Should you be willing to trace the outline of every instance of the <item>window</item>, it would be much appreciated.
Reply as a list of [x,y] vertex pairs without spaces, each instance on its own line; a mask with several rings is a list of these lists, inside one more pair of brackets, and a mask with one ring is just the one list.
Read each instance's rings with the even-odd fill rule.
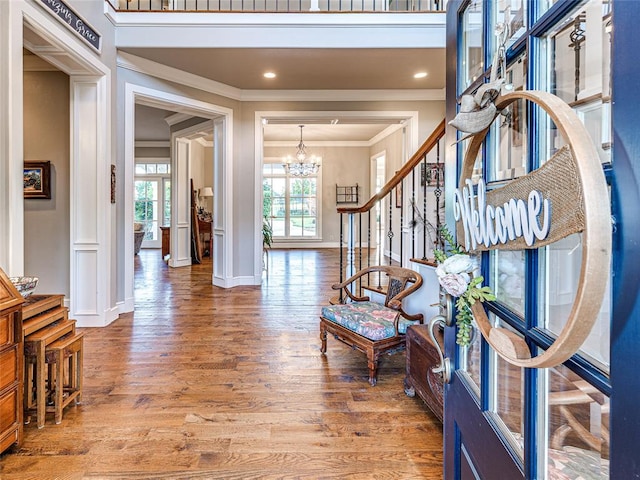
[[321,234],[319,224],[321,199],[319,194],[321,187],[319,174],[305,177],[298,177],[287,174],[279,160],[265,160],[263,171],[263,213],[272,225],[274,239],[319,239]]

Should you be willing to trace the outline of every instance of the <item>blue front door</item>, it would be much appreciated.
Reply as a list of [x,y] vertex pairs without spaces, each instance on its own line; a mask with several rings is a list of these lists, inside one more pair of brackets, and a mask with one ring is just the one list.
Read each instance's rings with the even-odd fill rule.
[[[489,79],[493,63],[506,81],[502,93],[535,90],[551,93],[572,109],[585,126],[599,158],[605,194],[598,198],[611,212],[611,266],[602,276],[606,290],[590,332],[576,353],[561,364],[545,368],[521,368],[504,359],[476,332],[469,346],[457,346],[454,325],[445,330],[446,353],[454,368],[445,392],[445,479],[640,479],[640,462],[636,454],[640,444],[640,409],[636,407],[640,378],[633,370],[640,359],[637,346],[640,339],[638,296],[640,277],[635,259],[640,251],[639,231],[640,123],[638,119],[640,64],[637,59],[635,32],[640,24],[640,2],[620,0],[535,0],[458,1],[448,3],[447,32],[447,121],[452,120],[460,110],[461,95],[473,93]],[[545,247],[516,250],[491,249],[478,255],[482,274],[498,300],[484,303],[491,325],[508,331],[525,342],[532,356],[544,355],[562,333],[580,294],[583,260],[588,248],[584,234],[574,233]],[[540,168],[567,144],[560,125],[556,125],[551,115],[531,102],[519,100],[505,108],[488,130],[470,177],[475,186],[481,178],[491,192]],[[447,128],[446,222],[454,232],[453,203],[465,152],[471,142],[453,128]],[[504,54],[494,63],[503,39]]]

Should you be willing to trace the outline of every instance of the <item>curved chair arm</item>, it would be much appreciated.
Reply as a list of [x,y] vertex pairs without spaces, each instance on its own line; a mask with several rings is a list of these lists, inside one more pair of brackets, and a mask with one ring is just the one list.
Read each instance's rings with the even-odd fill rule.
[[375,272],[382,271],[386,272],[388,270],[383,266],[370,266],[360,270],[350,277],[342,282],[332,285],[332,288],[337,290],[338,289],[343,288],[347,286],[355,281],[362,276],[371,273]]
[[[419,289],[423,283],[422,275],[412,270],[401,267],[385,265],[379,265],[377,266],[371,266],[361,269],[349,278],[340,283],[337,283],[331,286],[335,290],[343,289],[349,298],[353,301],[369,301],[369,296],[358,297],[354,295],[347,287],[363,276],[372,273],[382,272],[391,277],[403,279],[404,284],[411,284],[386,302],[386,306],[398,311],[405,319],[413,321],[418,320],[423,323],[423,315],[420,313],[413,315],[406,313],[402,308],[402,300]],[[396,332],[397,330],[397,320],[396,322]]]

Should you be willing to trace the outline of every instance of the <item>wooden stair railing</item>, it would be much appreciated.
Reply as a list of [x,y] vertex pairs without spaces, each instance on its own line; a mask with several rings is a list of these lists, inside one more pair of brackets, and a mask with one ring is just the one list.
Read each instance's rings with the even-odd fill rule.
[[[374,195],[364,205],[357,207],[341,207],[337,209],[340,221],[340,282],[351,276],[358,270],[371,265],[372,255],[372,212],[379,205],[379,216],[385,215],[386,241],[382,237],[382,232],[378,231],[376,255],[376,264],[398,264],[404,267],[406,249],[411,248],[409,257],[413,261],[428,262],[427,255],[431,253],[438,240],[436,232],[441,223],[441,212],[444,181],[444,158],[441,154],[445,128],[444,118],[421,146],[392,178]],[[400,241],[398,251],[393,251],[394,228],[400,229]],[[399,208],[399,219],[393,219],[397,201]],[[347,215],[347,238],[345,243],[344,219]],[[382,278],[377,278],[377,289],[381,289]],[[416,235],[416,230],[422,228],[422,236]],[[363,230],[363,215],[366,219],[366,229]],[[366,251],[366,264],[363,264],[363,255]],[[383,212],[385,199],[387,213]],[[370,278],[368,283],[375,287]],[[356,263],[356,250],[359,258]],[[411,235],[402,235],[407,231]],[[394,261],[396,254],[399,258]],[[366,241],[366,248],[362,246]]]

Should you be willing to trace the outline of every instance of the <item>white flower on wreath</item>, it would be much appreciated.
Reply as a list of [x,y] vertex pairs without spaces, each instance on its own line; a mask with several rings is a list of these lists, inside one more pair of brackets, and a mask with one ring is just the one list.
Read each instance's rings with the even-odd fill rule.
[[456,254],[446,258],[446,260],[438,265],[436,269],[436,273],[439,278],[449,274],[472,273],[476,266],[474,260],[467,254]]
[[469,273],[452,273],[443,275],[438,277],[440,285],[444,288],[447,293],[455,297],[458,297],[465,293],[467,289],[470,282],[470,278]]
[[441,286],[452,296],[458,297],[465,292],[471,280],[470,272],[471,274],[476,266],[474,261],[468,254],[456,254],[449,257],[437,267],[435,271]]

